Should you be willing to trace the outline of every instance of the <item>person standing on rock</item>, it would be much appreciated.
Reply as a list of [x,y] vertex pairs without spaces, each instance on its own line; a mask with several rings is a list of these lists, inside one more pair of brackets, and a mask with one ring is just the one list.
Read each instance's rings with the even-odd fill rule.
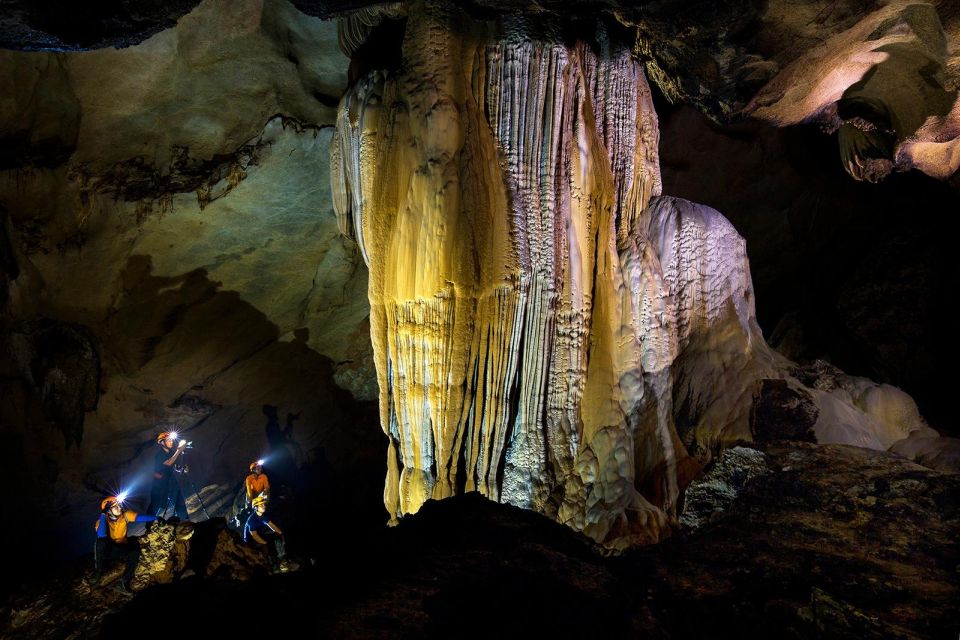
[[275,574],[278,570],[284,573],[292,568],[286,561],[285,539],[281,530],[270,518],[267,513],[268,499],[265,495],[258,495],[252,501],[253,511],[248,518],[244,527],[243,534],[243,541],[248,544],[252,542],[266,548],[270,568]]
[[94,526],[97,535],[94,552],[94,573],[87,579],[90,586],[97,586],[102,578],[105,560],[120,559],[124,560],[126,567],[121,581],[115,588],[122,593],[132,595],[131,583],[140,557],[140,545],[137,537],[127,536],[127,524],[133,522],[150,522],[157,520],[155,516],[138,514],[131,510],[124,510],[122,496],[111,496],[101,501],[101,514]]
[[147,511],[154,516],[163,516],[169,507],[173,506],[175,517],[181,520],[188,520],[188,515],[184,497],[178,480],[174,474],[174,466],[188,443],[185,439],[180,439],[178,444],[176,432],[161,432],[157,437],[156,441],[161,450],[155,454],[154,467],[154,478],[151,493],[151,500]]

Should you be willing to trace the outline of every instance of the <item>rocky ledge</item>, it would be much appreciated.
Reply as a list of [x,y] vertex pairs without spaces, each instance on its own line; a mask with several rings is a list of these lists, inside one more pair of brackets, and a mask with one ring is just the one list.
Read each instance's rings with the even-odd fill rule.
[[666,542],[618,556],[604,556],[584,537],[535,513],[491,502],[474,493],[426,505],[393,529],[350,527],[350,523],[312,523],[314,536],[300,529],[301,571],[269,577],[255,554],[240,546],[214,521],[180,529],[157,524],[145,544],[169,551],[140,566],[138,595],[128,600],[106,588],[90,591],[81,580],[86,566],[67,568],[55,579],[36,583],[3,607],[0,633],[4,638],[119,637],[160,615],[181,630],[216,627],[221,634],[312,630],[324,637],[451,637],[541,635],[627,637],[954,638],[960,628],[960,518],[957,510],[960,476],[936,472],[889,453],[838,445],[775,441],[759,449],[731,448],[689,491],[685,522],[697,521]]

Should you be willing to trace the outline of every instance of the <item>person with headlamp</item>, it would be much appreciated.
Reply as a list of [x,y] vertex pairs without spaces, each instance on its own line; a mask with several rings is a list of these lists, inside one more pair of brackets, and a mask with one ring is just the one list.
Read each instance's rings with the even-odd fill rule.
[[98,585],[102,577],[105,560],[123,559],[126,567],[121,581],[115,588],[122,593],[132,595],[131,583],[140,557],[140,545],[136,537],[126,535],[128,523],[139,522],[150,522],[157,520],[155,516],[138,514],[134,511],[123,509],[124,494],[107,497],[101,503],[101,514],[94,526],[97,535],[94,552],[94,572],[87,581],[92,586]]
[[252,511],[252,500],[259,494],[269,498],[270,484],[268,476],[263,470],[264,459],[258,459],[249,463],[248,468],[250,472],[244,479],[242,488],[237,493],[226,517],[228,527],[242,534],[243,527]]
[[174,475],[175,466],[183,454],[184,450],[190,443],[179,437],[177,433],[164,431],[158,434],[156,441],[161,450],[155,454],[154,463],[154,477],[151,493],[151,498],[148,512],[156,517],[164,516],[172,503],[175,517],[181,520],[187,520],[188,516],[184,497],[178,480]]
[[249,468],[250,473],[246,478],[244,483],[245,489],[245,508],[251,508],[253,499],[257,496],[262,494],[269,499],[270,484],[268,476],[263,471],[263,460],[259,459],[250,463]]
[[268,501],[267,496],[261,494],[253,498],[252,502],[253,510],[247,520],[243,530],[243,539],[245,543],[255,543],[266,548],[268,560],[271,569],[275,574],[278,570],[284,572],[292,569],[286,560],[285,540],[282,531],[271,519],[267,513]]

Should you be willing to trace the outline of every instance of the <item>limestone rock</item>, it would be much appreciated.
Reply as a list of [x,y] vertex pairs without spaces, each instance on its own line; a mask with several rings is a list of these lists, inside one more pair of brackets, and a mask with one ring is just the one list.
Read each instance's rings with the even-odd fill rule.
[[[485,637],[529,635],[677,638],[716,636],[718,630],[735,637],[854,638],[936,638],[955,631],[960,609],[956,540],[960,534],[956,497],[960,488],[960,476],[941,474],[889,453],[848,446],[779,441],[747,456],[762,459],[767,472],[742,483],[735,499],[700,528],[684,531],[666,544],[647,547],[616,556],[600,554],[585,537],[533,513],[469,494],[427,504],[396,527],[366,530],[348,552],[313,541],[318,565],[295,574],[240,582],[215,578],[178,580],[160,589],[146,590],[120,608],[108,588],[91,594],[58,577],[12,601],[8,619],[0,611],[0,634],[12,640],[44,638],[67,624],[92,636],[119,639],[170,602],[188,603],[177,619],[187,629],[209,624],[210,613],[245,597],[258,603],[257,616],[240,614],[232,607],[218,621],[217,631],[227,636],[271,634],[296,635],[307,625],[323,637],[382,635],[385,629],[411,637],[456,637],[470,619],[470,632]],[[503,605],[476,617],[477,602],[493,590],[509,604],[534,597],[544,603],[518,616],[517,607]],[[271,617],[259,616],[260,609],[278,613]],[[103,618],[110,604],[120,610]],[[733,481],[738,464],[729,467]]]
[[[570,46],[526,32],[522,21],[502,23],[502,36],[492,39],[471,28],[457,10],[428,4],[408,17],[404,53],[407,70],[398,74],[370,73],[343,98],[332,156],[332,183],[341,229],[354,235],[370,268],[371,331],[379,378],[382,426],[391,439],[385,500],[392,516],[415,512],[425,500],[470,490],[550,514],[600,540],[658,539],[677,494],[676,480],[665,480],[659,505],[651,505],[635,488],[635,455],[649,455],[666,466],[669,479],[684,456],[669,421],[648,425],[656,448],[639,453],[634,436],[645,382],[636,353],[643,340],[656,368],[671,344],[658,334],[645,335],[639,314],[663,319],[663,287],[651,282],[649,302],[624,286],[619,245],[627,244],[651,196],[659,191],[655,120],[643,71],[617,39],[601,31],[595,43]],[[633,240],[630,258],[649,263],[656,258]]]
[[918,430],[910,433],[908,437],[896,442],[890,447],[890,451],[896,453],[927,467],[946,473],[960,473],[960,439],[956,438],[941,437],[935,432]]
[[190,548],[190,540],[194,532],[193,523],[185,522],[175,524],[156,522],[148,527],[147,533],[138,540],[141,545],[141,558],[133,583],[134,589],[141,589],[151,584],[163,584],[171,582],[184,571]]
[[799,375],[810,387],[822,410],[814,427],[818,441],[850,444],[877,449],[887,449],[894,443],[909,436],[913,432],[936,435],[936,431],[929,428],[921,416],[912,398],[897,387],[886,384],[878,384],[865,378],[847,375],[823,361],[818,361],[801,370]]
[[656,121],[643,72],[615,30],[600,29],[573,42],[559,38],[550,24],[533,29],[523,18],[477,21],[449,5],[427,2],[408,11],[400,68],[372,69],[349,89],[341,102],[331,157],[331,183],[340,229],[355,238],[370,269],[371,332],[380,390],[381,426],[390,439],[384,500],[392,517],[416,512],[424,501],[475,489],[490,498],[543,512],[612,547],[658,539],[668,531],[682,486],[724,447],[751,438],[751,419],[767,420],[774,388],[793,389],[801,424],[769,437],[808,437],[881,449],[924,425],[911,399],[895,388],[847,376],[828,390],[804,388],[794,365],[768,347],[758,326],[745,242],[725,218],[710,207],[660,195]]
[[856,16],[856,22],[800,55],[756,94],[744,112],[780,125],[818,120],[839,130],[840,155],[849,174],[858,180],[879,181],[895,170],[917,169],[944,180],[960,170],[960,103],[956,91],[960,77],[957,42],[960,17],[945,8],[950,3],[917,3],[898,0]]
[[270,568],[267,563],[265,554],[242,542],[236,535],[227,530],[221,530],[218,535],[212,556],[206,568],[206,575],[218,579],[248,580],[257,574],[269,573]]
[[792,387],[784,379],[760,380],[760,388],[754,402],[751,418],[751,429],[754,439],[758,442],[780,439],[799,440],[815,440],[813,429],[819,414],[819,410],[811,395],[801,387]]
[[704,473],[688,486],[684,495],[684,508],[679,520],[684,527],[695,529],[705,525],[713,516],[722,513],[734,503],[742,489],[751,481],[758,477],[771,472],[766,456],[760,451],[745,447],[731,447],[723,452]]

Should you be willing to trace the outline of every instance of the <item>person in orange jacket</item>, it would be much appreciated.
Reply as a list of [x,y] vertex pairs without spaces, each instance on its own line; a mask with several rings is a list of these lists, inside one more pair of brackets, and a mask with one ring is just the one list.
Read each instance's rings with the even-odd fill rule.
[[263,460],[254,460],[249,465],[249,474],[244,481],[243,491],[235,498],[232,509],[233,517],[228,523],[235,527],[240,532],[252,511],[252,501],[259,495],[269,496],[270,485],[268,476],[263,471]]
[[255,497],[262,494],[269,497],[270,485],[268,476],[263,473],[262,460],[257,460],[250,463],[249,467],[250,473],[246,478],[244,483],[246,496],[245,503],[245,508],[250,508]]
[[131,584],[140,556],[140,544],[136,538],[127,535],[128,522],[151,522],[157,519],[155,516],[138,514],[131,510],[124,510],[122,496],[110,496],[101,501],[101,514],[94,526],[97,535],[94,552],[94,572],[88,581],[91,586],[98,585],[102,577],[105,560],[120,559],[125,561],[126,567],[122,580],[116,588],[122,593],[132,594]]

